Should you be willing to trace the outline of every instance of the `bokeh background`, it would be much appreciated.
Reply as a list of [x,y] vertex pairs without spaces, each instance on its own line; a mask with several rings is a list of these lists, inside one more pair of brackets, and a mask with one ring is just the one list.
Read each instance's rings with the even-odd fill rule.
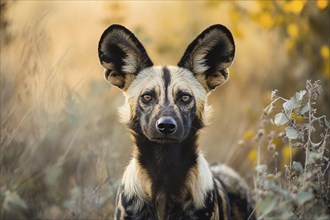
[[[212,24],[219,23],[228,27],[234,35],[237,51],[234,63],[230,70],[230,81],[209,96],[209,102],[215,108],[212,124],[204,130],[201,140],[203,150],[209,162],[223,162],[235,168],[252,186],[258,148],[252,142],[255,135],[263,109],[270,103],[271,90],[278,89],[281,96],[289,98],[295,92],[303,89],[307,79],[321,80],[323,88],[322,96],[317,104],[319,113],[330,117],[329,24],[329,0],[304,1],[135,1],[2,1],[0,22],[1,26],[1,167],[1,219],[111,219],[113,215],[115,194],[124,168],[130,159],[131,143],[126,127],[118,122],[117,108],[123,104],[124,98],[120,90],[104,81],[102,68],[98,61],[97,50],[98,41],[102,33],[110,24],[119,23],[133,31],[145,47],[154,63],[176,65],[187,46],[198,34]],[[279,157],[279,167],[283,167],[289,160],[288,146],[278,139],[275,144]],[[261,154],[261,160],[267,159]]]

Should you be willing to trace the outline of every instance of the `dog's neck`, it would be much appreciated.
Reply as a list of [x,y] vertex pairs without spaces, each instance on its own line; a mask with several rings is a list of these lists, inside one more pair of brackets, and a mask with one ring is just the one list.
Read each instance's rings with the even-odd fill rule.
[[173,205],[183,206],[185,204],[189,204],[199,208],[203,207],[205,197],[208,191],[213,189],[213,179],[207,163],[204,157],[199,151],[197,145],[198,138],[197,129],[191,131],[187,138],[180,143],[174,144],[163,144],[151,141],[141,134],[134,134],[135,142],[135,147],[132,159],[124,175],[125,190],[128,194],[133,193],[142,200],[150,202],[157,207],[160,211],[170,204]]
[[183,142],[175,144],[162,144],[150,141],[146,138],[140,136],[136,138],[136,145],[138,150],[137,159],[142,168],[146,171],[151,180],[152,186],[151,191],[153,200],[161,193],[168,195],[173,195],[173,199],[180,199],[176,197],[182,197],[182,189],[185,185],[188,173],[192,168],[196,166],[198,154],[196,143],[196,136],[188,137]]

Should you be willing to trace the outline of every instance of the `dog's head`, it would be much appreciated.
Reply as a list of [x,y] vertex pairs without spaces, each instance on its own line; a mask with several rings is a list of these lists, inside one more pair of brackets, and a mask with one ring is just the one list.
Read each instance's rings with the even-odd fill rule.
[[209,92],[226,82],[228,78],[228,67],[232,64],[235,52],[235,45],[232,35],[228,29],[221,25],[213,25],[202,32],[187,48],[177,66],[154,66],[146,51],[134,34],[121,25],[112,25],[102,34],[99,44],[98,50],[100,62],[105,69],[105,79],[112,84],[122,89],[126,96],[126,104],[120,111],[123,120],[135,133],[143,135],[150,140],[161,143],[178,143],[187,138],[192,129],[197,130],[202,127],[205,120],[206,108],[206,97]]

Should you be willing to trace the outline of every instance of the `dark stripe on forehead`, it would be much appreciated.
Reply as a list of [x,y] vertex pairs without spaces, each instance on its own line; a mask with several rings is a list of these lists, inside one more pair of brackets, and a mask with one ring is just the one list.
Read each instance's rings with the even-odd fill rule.
[[171,77],[169,69],[165,66],[164,68],[163,66],[163,76],[164,84],[165,88],[167,88],[171,81]]
[[168,102],[168,87],[171,81],[171,77],[170,72],[166,66],[164,67],[163,68],[163,77],[165,92],[165,102]]

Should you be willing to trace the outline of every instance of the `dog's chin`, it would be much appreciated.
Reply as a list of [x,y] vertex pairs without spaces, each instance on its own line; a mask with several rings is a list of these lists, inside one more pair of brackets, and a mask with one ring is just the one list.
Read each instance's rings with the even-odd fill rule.
[[180,140],[177,139],[164,137],[165,138],[151,138],[150,140],[154,142],[156,142],[160,144],[175,144],[180,143]]

